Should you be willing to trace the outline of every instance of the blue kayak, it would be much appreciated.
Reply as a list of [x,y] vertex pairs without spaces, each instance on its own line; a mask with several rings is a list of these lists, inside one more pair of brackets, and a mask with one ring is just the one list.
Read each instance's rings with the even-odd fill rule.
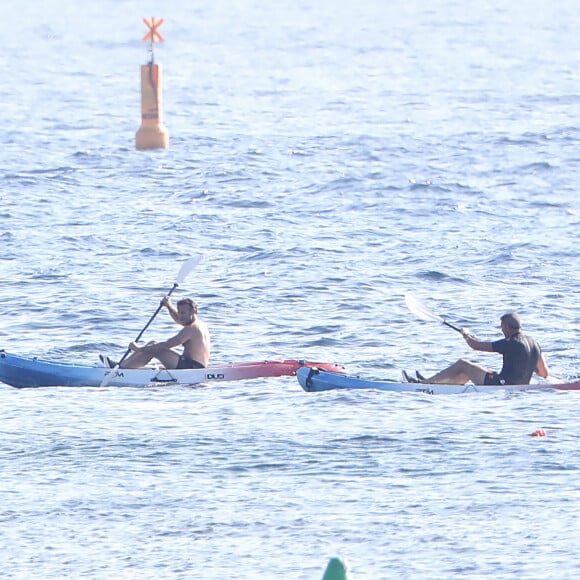
[[539,383],[524,385],[483,386],[471,384],[459,385],[425,384],[384,380],[371,380],[345,374],[327,371],[322,369],[301,367],[297,370],[296,375],[299,383],[306,392],[317,392],[340,389],[371,389],[398,392],[413,392],[431,394],[451,394],[474,393],[484,393],[501,391],[558,390],[580,390],[580,381],[559,384]]
[[292,376],[301,365],[309,365],[336,370],[344,370],[343,366],[333,363],[320,363],[294,359],[276,360],[264,360],[213,364],[201,369],[166,369],[161,366],[151,366],[135,369],[110,368],[93,364],[83,364],[45,360],[38,357],[29,357],[12,354],[0,349],[0,382],[17,388],[58,386],[77,387],[93,386],[98,388],[102,385],[122,387],[150,387],[164,385],[191,385],[221,381],[245,380],[266,377]]

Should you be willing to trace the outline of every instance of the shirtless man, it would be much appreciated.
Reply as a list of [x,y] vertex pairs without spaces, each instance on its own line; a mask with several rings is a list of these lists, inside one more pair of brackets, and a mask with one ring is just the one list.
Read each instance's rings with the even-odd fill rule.
[[[151,359],[156,358],[166,369],[206,368],[208,364],[211,344],[209,330],[206,323],[199,319],[197,315],[198,310],[197,305],[192,299],[186,298],[179,300],[176,308],[168,295],[161,302],[167,309],[174,321],[184,327],[176,335],[163,342],[156,342],[152,341],[143,346],[139,346],[134,342],[128,346],[134,352],[121,363],[120,368],[138,368],[147,364]],[[173,348],[183,345],[183,351],[180,355]]]
[[464,384],[470,381],[477,385],[494,385],[529,384],[534,371],[543,378],[548,378],[549,372],[547,364],[537,342],[532,338],[521,333],[521,318],[517,313],[511,312],[501,316],[501,329],[505,338],[492,342],[481,341],[468,333],[466,329],[461,329],[462,336],[472,349],[485,352],[496,352],[503,355],[503,363],[502,370],[498,373],[477,364],[461,358],[452,365],[430,377],[426,378],[417,372],[417,380],[404,373],[405,377],[411,382],[435,384]]

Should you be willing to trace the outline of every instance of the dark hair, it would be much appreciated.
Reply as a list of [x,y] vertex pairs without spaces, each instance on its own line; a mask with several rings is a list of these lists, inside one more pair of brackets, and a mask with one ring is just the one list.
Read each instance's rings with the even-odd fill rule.
[[501,321],[506,323],[509,327],[515,330],[520,330],[522,325],[520,316],[515,312],[505,313],[501,318]]
[[197,310],[197,303],[193,300],[190,298],[182,298],[184,299],[180,299],[177,303],[177,307],[181,304],[186,304],[190,306],[193,310]]

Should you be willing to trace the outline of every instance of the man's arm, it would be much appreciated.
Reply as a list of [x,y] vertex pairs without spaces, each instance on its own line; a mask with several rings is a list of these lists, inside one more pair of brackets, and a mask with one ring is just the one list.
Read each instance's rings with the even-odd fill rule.
[[540,376],[546,379],[547,379],[549,375],[549,371],[548,366],[544,358],[543,353],[540,353],[536,367],[535,372]]
[[469,346],[473,349],[479,351],[489,352],[493,352],[492,342],[481,341],[476,338],[468,333],[465,329],[461,329],[463,337]]
[[178,313],[169,296],[167,296],[162,299],[161,304],[164,305],[167,309],[170,315],[175,322],[179,323]]
[[178,333],[165,341],[159,342],[152,342],[140,347],[135,343],[131,343],[130,348],[136,352],[154,352],[159,350],[159,348],[165,348],[170,349],[174,347],[179,346],[191,339],[192,335],[192,331],[191,327],[185,327]]
[[159,343],[155,346],[160,346],[165,347],[170,349],[174,347],[182,345],[186,342],[191,339],[192,335],[192,327],[184,327],[174,336],[170,338],[165,341]]

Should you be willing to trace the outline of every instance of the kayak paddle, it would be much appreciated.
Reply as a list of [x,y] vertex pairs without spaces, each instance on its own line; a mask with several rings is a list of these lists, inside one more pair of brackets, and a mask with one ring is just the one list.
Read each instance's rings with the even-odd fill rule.
[[[178,273],[176,280],[166,296],[170,296],[174,291],[183,281],[188,275],[203,259],[203,255],[198,254],[185,262],[181,267]],[[114,371],[118,369],[123,361],[124,361],[131,351],[131,349],[127,348],[126,352],[115,366],[110,372],[106,373],[100,386],[101,387],[105,387],[114,374]],[[160,301],[159,306],[136,338],[135,342],[139,341],[144,333],[159,313],[163,305]]]
[[442,317],[430,311],[427,307],[417,300],[414,296],[409,293],[405,294],[405,302],[410,311],[423,320],[437,321],[462,334],[461,329],[449,323]]

